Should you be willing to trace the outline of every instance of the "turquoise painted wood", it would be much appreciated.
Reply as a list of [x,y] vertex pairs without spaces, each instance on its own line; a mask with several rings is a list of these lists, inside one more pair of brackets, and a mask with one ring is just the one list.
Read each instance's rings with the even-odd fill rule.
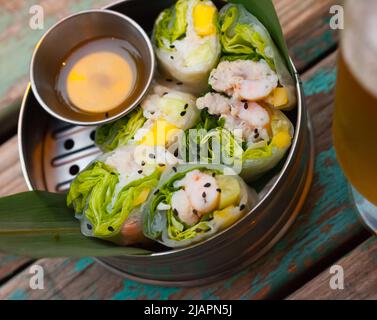
[[[335,55],[331,55],[312,68],[303,76],[305,93],[313,121],[316,141],[316,165],[314,182],[309,198],[298,219],[290,231],[274,249],[257,263],[229,279],[204,287],[191,289],[167,288],[140,284],[136,282],[123,279],[105,270],[90,258],[77,260],[69,259],[41,260],[37,262],[46,269],[46,289],[41,291],[29,290],[30,275],[27,262],[14,258],[0,256],[0,285],[2,280],[1,273],[5,277],[22,266],[26,268],[10,280],[0,286],[0,299],[62,299],[71,298],[94,299],[165,299],[174,298],[187,299],[191,298],[200,299],[252,299],[284,297],[298,288],[323,269],[368,236],[358,219],[348,196],[347,183],[337,163],[331,141],[331,120],[333,93],[336,78]],[[28,14],[23,1],[9,1],[0,10],[0,66],[1,74],[6,71],[9,77],[0,79],[0,114],[3,107],[8,108],[18,100],[25,85],[25,76],[31,51],[40,35],[40,31],[30,31],[25,24]],[[293,58],[299,70],[306,70],[336,47],[337,34],[328,28],[329,14],[326,5],[317,10],[318,1],[306,0],[306,7],[300,7],[300,12],[295,11],[297,0],[280,0],[292,5],[292,18],[283,27],[289,30],[286,34]],[[111,1],[65,0],[52,3],[47,0],[42,0],[37,3],[44,5],[48,14],[45,22],[47,26],[70,12],[103,5]],[[294,17],[314,9],[303,25],[296,25]],[[15,53],[5,61],[10,52]],[[336,1],[322,0],[331,3]],[[31,5],[34,1],[25,2]]]
[[325,300],[347,300],[351,299],[362,300],[377,300],[377,276],[376,272],[377,264],[377,237],[372,237],[366,241],[341,259],[336,262],[336,265],[343,268],[344,282],[344,286],[342,290],[332,290],[329,284],[331,279],[335,274],[328,268],[315,278],[306,284],[296,292],[289,296],[288,299],[295,299],[306,300],[310,299]]
[[46,290],[42,291],[28,290],[29,276],[26,270],[0,288],[0,299],[44,299],[48,298],[107,299],[255,299],[284,297],[293,292],[321,270],[344,254],[345,248],[349,250],[355,245],[368,237],[350,201],[347,183],[337,163],[331,141],[331,119],[333,90],[336,78],[335,65],[336,57],[334,53],[304,75],[304,86],[313,123],[316,142],[316,159],[314,183],[309,198],[292,229],[269,253],[254,265],[226,280],[202,287],[189,289],[169,288],[141,284],[137,282],[124,279],[105,270],[90,258],[77,260],[73,259],[42,260],[40,264],[44,267],[47,274]]

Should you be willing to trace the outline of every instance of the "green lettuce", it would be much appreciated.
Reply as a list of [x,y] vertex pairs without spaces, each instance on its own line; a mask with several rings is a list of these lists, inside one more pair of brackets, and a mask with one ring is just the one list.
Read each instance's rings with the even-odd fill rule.
[[267,61],[272,68],[276,70],[272,55],[272,40],[262,24],[241,5],[232,4],[225,7],[220,13],[221,41],[224,54],[228,56],[233,56],[232,60],[243,59],[250,57],[257,60],[262,58]]
[[102,151],[106,152],[110,152],[116,149],[117,147],[127,145],[129,141],[133,138],[135,134],[144,124],[146,120],[143,114],[143,110],[139,107],[124,117],[112,123],[106,124],[97,128],[96,132],[95,139],[96,144],[100,147]]
[[291,73],[289,71],[286,63],[276,46],[268,31],[262,23],[241,4],[228,4],[221,9],[220,14],[220,23],[222,51],[223,51],[221,61],[249,60],[256,61],[264,59],[269,65],[278,75],[280,85],[286,89],[288,94],[288,104],[279,108],[281,109],[288,110],[293,108],[296,104],[297,100],[295,83]]
[[[245,182],[238,176],[232,175],[232,178],[237,180],[240,186],[240,198],[235,201],[234,206],[230,205],[224,209],[216,210],[205,215],[193,226],[187,225],[180,219],[177,213],[170,206],[173,193],[181,189],[175,187],[175,182],[183,179],[187,173],[195,170],[199,170],[208,174],[214,174],[219,178],[226,174],[227,167],[222,165],[206,164],[199,165],[189,164],[184,164],[167,171],[163,174],[155,192],[151,194],[146,204],[143,209],[143,230],[146,237],[159,242],[168,247],[175,248],[185,247],[198,242],[203,241],[220,231],[230,226],[245,213],[237,206],[241,203],[245,205],[246,213],[254,204],[258,198],[256,192],[245,184]],[[166,208],[159,207],[160,204],[167,205]]]
[[196,237],[200,234],[204,233],[211,229],[208,221],[209,217],[207,216],[202,217],[200,221],[194,226],[190,227],[184,224],[171,209],[167,210],[166,216],[162,217],[157,208],[160,203],[170,204],[172,195],[175,192],[181,189],[174,186],[175,182],[183,179],[186,175],[188,173],[194,170],[199,170],[210,174],[214,173],[217,174],[221,174],[221,171],[213,169],[209,169],[199,166],[191,166],[190,169],[179,172],[175,174],[162,185],[158,189],[158,193],[154,194],[152,200],[149,205],[145,207],[144,231],[149,238],[156,239],[160,238],[166,227],[165,226],[167,223],[167,231],[168,235],[171,240],[179,241],[192,239]]
[[156,169],[152,175],[132,182],[125,186],[116,194],[116,187],[119,182],[119,174],[112,168],[101,161],[97,161],[91,165],[85,170],[78,175],[71,185],[67,200],[67,205],[74,208],[76,215],[79,219],[84,215],[87,220],[92,224],[93,236],[104,239],[115,237],[121,230],[121,227],[136,207],[140,207],[140,205],[134,206],[134,200],[146,189],[152,190],[158,183],[160,175],[160,170]]
[[186,15],[187,15],[188,4],[186,0],[179,0],[174,6],[163,11],[160,16],[158,20],[155,28],[154,35],[155,42],[158,48],[162,48],[165,47],[165,40],[169,42],[170,44],[179,39],[185,36],[187,27]]
[[[198,136],[198,148],[208,142],[208,158],[203,160],[212,163],[222,163],[228,165],[233,165],[236,160],[242,162],[242,171],[240,175],[248,182],[252,182],[268,171],[275,167],[284,156],[291,145],[289,144],[283,147],[276,145],[274,138],[280,133],[285,132],[289,134],[289,137],[293,138],[294,128],[291,122],[280,110],[269,108],[269,112],[271,117],[271,137],[270,141],[262,141],[254,145],[250,149],[247,145],[246,141],[242,141],[231,132],[221,126],[213,128],[214,122],[207,126],[203,126],[207,131],[203,134]],[[220,149],[220,159],[215,158],[217,154],[212,147],[213,139],[219,139]],[[186,149],[188,160],[193,150],[192,145],[186,144]],[[199,156],[199,151],[196,152]]]

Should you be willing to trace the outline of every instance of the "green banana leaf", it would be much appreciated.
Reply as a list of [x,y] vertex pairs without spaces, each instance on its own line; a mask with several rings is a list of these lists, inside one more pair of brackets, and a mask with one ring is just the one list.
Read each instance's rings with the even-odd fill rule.
[[66,195],[45,192],[36,191],[32,192],[28,192],[6,197],[0,199],[0,252],[8,253],[36,258],[43,257],[61,257],[65,256],[74,257],[80,257],[93,256],[97,257],[110,256],[141,255],[148,254],[151,252],[139,248],[114,246],[114,244],[103,241],[85,237],[81,234],[79,222],[74,217],[74,212],[66,206]]
[[287,46],[277,14],[272,1],[270,0],[229,0],[228,3],[235,3],[244,5],[244,7],[261,21],[269,32],[275,43],[283,56],[286,63],[292,76],[294,75],[294,71],[290,63],[289,53]]

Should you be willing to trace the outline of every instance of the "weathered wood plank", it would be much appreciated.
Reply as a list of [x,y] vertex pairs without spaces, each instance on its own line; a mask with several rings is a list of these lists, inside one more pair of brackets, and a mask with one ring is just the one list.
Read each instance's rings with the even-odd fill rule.
[[[0,288],[0,298],[9,299],[20,292],[24,298],[39,299],[47,297],[54,299],[64,297],[83,299],[125,299],[142,298],[211,299],[255,299],[283,297],[294,291],[332,262],[336,260],[359,239],[361,241],[368,236],[360,223],[349,199],[346,180],[336,162],[331,142],[331,121],[333,90],[336,78],[336,54],[332,54],[303,76],[308,105],[313,122],[317,153],[314,183],[309,198],[296,222],[290,231],[275,248],[257,263],[229,279],[203,287],[190,289],[168,288],[144,285],[112,275],[90,259],[72,260],[41,260],[50,280],[58,277],[59,281],[53,280],[46,291],[28,291],[28,273],[24,272]],[[79,268],[80,277],[76,275]]]
[[330,280],[334,273],[330,274],[330,267],[325,271],[287,298],[294,300],[298,299],[305,300],[311,300],[315,299],[320,300],[343,300],[348,299],[377,300],[377,238],[373,237],[355,249],[346,256],[335,263],[337,265],[342,267],[344,271],[344,290],[332,290],[330,286]]
[[[0,196],[4,196],[28,190],[26,184],[22,176],[17,147],[17,138],[15,137],[0,147],[0,157],[1,161],[0,168]],[[0,283],[29,261],[31,260],[27,258],[0,255]]]
[[[43,7],[45,16],[44,22],[45,26],[44,30],[32,30],[29,26],[29,8],[37,2],[31,0],[27,1],[23,0],[8,1],[2,0],[0,8],[0,73],[8,76],[0,78],[0,121],[5,124],[0,127],[0,136],[11,129],[16,127],[17,115],[21,97],[25,89],[28,79],[28,72],[31,55],[35,45],[45,30],[59,19],[71,13],[85,9],[99,7],[114,2],[109,0],[64,0],[60,1],[40,0],[37,4]],[[287,37],[291,55],[296,63],[299,70],[304,70],[306,65],[316,60],[326,52],[335,46],[337,39],[336,33],[328,29],[329,7],[339,1],[331,0],[323,0],[319,1],[311,0],[274,0],[278,14],[281,20],[284,32]],[[313,37],[307,36],[313,33]]]
[[15,274],[17,270],[21,269],[32,260],[28,259],[30,258],[16,257],[17,256],[0,255],[0,283],[2,283]]
[[0,157],[1,161],[0,168],[0,196],[4,196],[25,191],[27,191],[27,187],[24,179],[22,175],[21,167],[19,159],[18,147],[17,142],[17,137],[14,137],[8,141],[0,146]]

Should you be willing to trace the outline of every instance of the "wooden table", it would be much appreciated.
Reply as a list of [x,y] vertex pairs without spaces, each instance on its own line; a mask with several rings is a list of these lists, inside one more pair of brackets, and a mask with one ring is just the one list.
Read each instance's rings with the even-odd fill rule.
[[[363,227],[350,200],[346,181],[336,161],[331,139],[331,121],[334,85],[336,80],[337,33],[329,28],[330,6],[342,2],[334,0],[274,0],[281,20],[292,58],[302,76],[308,106],[313,122],[316,151],[316,161],[314,182],[309,197],[296,222],[283,239],[265,256],[255,264],[226,280],[206,286],[188,289],[160,287],[142,284],[122,278],[109,272],[90,258],[78,259],[44,259],[36,261],[21,257],[0,256],[0,299],[199,299],[324,299],[377,298],[377,239]],[[14,133],[20,99],[28,80],[28,65],[33,47],[43,31],[35,31],[28,28],[29,8],[36,1],[14,0],[0,0],[0,125],[2,137]],[[6,195],[26,190],[19,163],[16,136],[12,136],[0,146],[0,195]],[[112,1],[106,0],[64,0],[58,1],[38,0],[45,12],[45,27],[72,12],[104,5]],[[29,290],[29,267],[36,263],[45,268],[45,290]],[[345,290],[331,290],[329,284],[330,275],[329,268],[336,263],[344,268],[345,278]]]

